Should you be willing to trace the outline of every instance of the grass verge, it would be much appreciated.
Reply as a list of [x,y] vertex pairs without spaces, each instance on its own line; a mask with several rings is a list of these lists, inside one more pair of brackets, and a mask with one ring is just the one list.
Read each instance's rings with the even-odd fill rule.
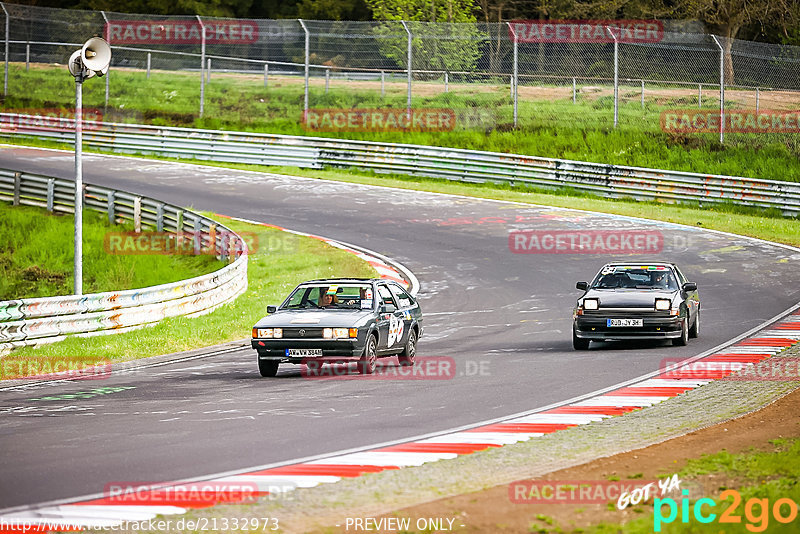
[[[280,302],[300,282],[314,278],[355,276],[372,277],[377,275],[369,265],[352,254],[332,247],[316,239],[298,236],[270,228],[226,219],[226,225],[236,232],[250,232],[255,236],[256,250],[248,260],[248,289],[233,302],[222,306],[207,315],[195,318],[176,317],[164,320],[154,326],[119,334],[85,338],[71,337],[61,342],[36,348],[26,347],[13,352],[7,359],[37,363],[39,369],[52,369],[55,361],[72,369],[102,361],[117,362],[193,349],[248,337],[253,324],[266,313],[266,305]],[[215,217],[210,213],[204,213],[208,217]]]
[[[413,108],[452,108],[459,122],[453,131],[417,131],[319,132],[307,130],[301,122],[303,111],[303,79],[297,77],[273,76],[265,89],[262,76],[215,72],[206,88],[205,118],[199,118],[199,78],[196,73],[153,71],[149,80],[141,69],[115,68],[111,76],[109,106],[104,108],[104,83],[89,81],[84,87],[84,105],[104,112],[105,120],[176,126],[317,136],[453,147],[636,166],[780,180],[800,181],[800,141],[796,135],[771,133],[750,134],[729,132],[724,146],[719,143],[717,133],[687,134],[662,131],[661,112],[696,107],[696,94],[691,90],[657,87],[646,96],[644,108],[635,97],[624,99],[619,110],[620,126],[612,128],[613,104],[607,91],[583,94],[573,104],[570,91],[552,85],[520,87],[518,130],[512,127],[512,103],[507,86],[498,82],[454,84],[448,93],[439,83],[417,82],[414,87]],[[9,95],[2,102],[2,109],[32,113],[36,110],[73,107],[74,85],[61,66],[37,65],[27,73],[23,64],[10,64]],[[324,81],[311,78],[309,108],[325,109],[380,108],[406,109],[406,82],[394,81],[387,83],[385,97],[380,96],[380,84],[368,81],[332,81],[329,91],[324,89]],[[728,93],[728,109],[751,109],[751,94],[731,89]],[[783,100],[768,105],[798,106],[790,96],[779,95]],[[708,95],[703,108],[712,111],[718,108],[718,101]]]
[[[73,291],[74,218],[72,214],[50,213],[40,207],[14,206],[4,201],[0,201],[0,266],[0,300],[68,295]],[[118,255],[106,253],[103,240],[107,233],[133,231],[133,224],[111,225],[106,215],[92,210],[85,210],[83,220],[83,237],[84,293],[93,293],[147,287],[196,277],[222,268],[225,264],[208,255],[193,256],[183,255]]]

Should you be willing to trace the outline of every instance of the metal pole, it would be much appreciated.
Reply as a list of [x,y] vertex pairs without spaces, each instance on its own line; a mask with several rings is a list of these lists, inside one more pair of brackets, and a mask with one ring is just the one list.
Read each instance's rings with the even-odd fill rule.
[[412,92],[412,34],[405,21],[401,21],[402,24],[408,35],[407,48],[407,118],[410,122],[411,118]]
[[444,74],[444,89],[445,93],[448,93],[449,91],[449,80],[448,71],[445,71]]
[[385,71],[381,71],[381,98],[385,98]]
[[515,32],[510,22],[507,22],[508,27],[513,37],[513,65],[512,88],[513,110],[513,123],[515,129],[517,127],[518,117],[518,40]]
[[9,66],[9,42],[10,22],[10,18],[9,14],[6,9],[4,3],[0,2],[0,6],[1,6],[5,15],[5,36],[4,59],[5,64],[4,73],[4,96],[8,96],[8,88]]
[[205,75],[204,71],[206,47],[206,31],[205,26],[199,15],[195,15],[201,27],[201,77],[200,100],[200,104],[199,117],[203,118],[204,108],[205,86]]
[[83,200],[82,159],[82,84],[83,72],[74,78],[76,83],[75,94],[75,159],[74,163],[75,185],[74,210],[74,294],[82,295],[82,222]]
[[720,52],[720,144],[724,143],[724,127],[725,123],[724,104],[724,50],[716,36],[712,34],[711,37],[719,48]]
[[759,87],[756,87],[756,111],[757,115],[759,113],[760,103],[760,91]]
[[698,84],[698,108],[701,108],[702,104],[702,84]]
[[576,102],[576,79],[574,76],[572,79],[572,96],[573,104],[577,103]]
[[325,94],[327,94],[329,90],[330,74],[330,70],[329,68],[325,70]]
[[207,84],[210,83],[211,62],[211,58],[208,58],[207,60],[206,77],[206,82]]
[[269,68],[268,63],[265,63],[264,66],[264,87],[266,88],[268,85],[268,74]]
[[[105,12],[101,10],[101,13],[104,19],[105,23],[105,27],[104,36],[109,45],[111,44],[109,26],[109,22]],[[107,108],[109,100],[109,88],[110,72],[105,73],[105,100],[104,107]]]
[[149,52],[147,53],[146,74],[146,78],[150,80],[151,62],[151,53]]
[[618,124],[618,54],[618,40],[616,35],[606,25],[606,30],[610,33],[614,41],[614,122],[613,122],[615,129]]
[[305,33],[305,50],[304,73],[304,78],[305,82],[304,89],[304,113],[307,114],[309,106],[309,66],[310,44],[310,36],[309,31],[302,19],[297,19]]
[[26,72],[30,71],[29,70],[30,58],[30,43],[26,43]]
[[644,109],[644,101],[645,85],[645,81],[643,80],[641,80],[641,108]]

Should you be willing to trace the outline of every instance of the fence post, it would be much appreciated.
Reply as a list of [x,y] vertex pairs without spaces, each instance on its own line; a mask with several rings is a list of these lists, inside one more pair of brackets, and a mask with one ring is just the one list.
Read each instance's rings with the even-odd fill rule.
[[702,84],[698,84],[698,108],[701,108],[702,104]]
[[113,190],[108,193],[107,202],[107,209],[109,224],[116,224],[115,209],[116,192],[117,191]]
[[385,98],[385,71],[381,71],[381,98]]
[[15,206],[20,206],[21,186],[21,172],[14,172],[13,200],[12,205]]
[[141,197],[134,197],[133,210],[133,215],[134,229],[136,233],[141,233]]
[[29,72],[30,58],[30,42],[26,43],[26,72]]
[[325,94],[327,94],[329,90],[330,73],[330,69],[326,67],[325,72]]
[[401,20],[401,22],[408,35],[407,46],[407,118],[410,122],[411,118],[412,92],[412,62],[413,58],[412,49],[412,34],[407,25],[406,22]]
[[9,64],[9,46],[10,18],[9,14],[5,7],[4,3],[0,2],[0,6],[5,14],[5,27],[4,60],[5,65],[4,70],[4,96],[8,96],[8,86]]
[[643,80],[641,80],[641,108],[644,109],[644,101],[645,85],[645,81]]
[[724,50],[716,36],[712,34],[711,36],[720,51],[720,144],[724,143],[725,120],[724,107]]
[[201,77],[200,100],[200,104],[199,117],[202,118],[204,111],[205,81],[205,74],[204,70],[205,64],[206,42],[206,28],[199,15],[195,15],[201,27],[201,56],[200,67]]
[[163,232],[164,212],[164,203],[158,203],[156,209],[156,232]]
[[573,104],[577,103],[576,102],[576,79],[574,76],[572,79],[572,96]]
[[150,78],[151,64],[151,52],[147,52],[146,71],[146,77],[149,81]]
[[266,88],[268,85],[268,74],[269,68],[268,63],[265,63],[264,66],[264,87]]
[[618,95],[619,97],[618,88],[618,40],[617,36],[606,25],[606,30],[610,33],[614,41],[614,111],[614,119],[613,123],[615,129],[618,124]]
[[305,48],[304,71],[304,112],[307,116],[309,105],[309,71],[310,39],[309,31],[306,25],[302,19],[298,19],[299,22],[305,34]]
[[444,75],[444,87],[445,93],[448,93],[449,91],[449,80],[448,71],[445,70]]
[[518,40],[515,32],[510,22],[506,22],[513,38],[513,64],[512,87],[513,111],[513,125],[516,129],[518,120]]
[[[105,75],[105,99],[104,108],[108,108],[109,96],[110,70],[109,68]],[[105,22],[104,35],[106,41],[107,41],[110,47],[111,44],[109,22],[105,12],[101,10],[101,14],[103,17]]]
[[54,193],[55,179],[49,178],[47,185],[47,212],[53,212],[54,208]]
[[206,84],[210,83],[211,62],[211,58],[207,58],[206,77]]
[[759,87],[756,87],[756,114],[760,113],[759,112],[760,104],[760,91]]

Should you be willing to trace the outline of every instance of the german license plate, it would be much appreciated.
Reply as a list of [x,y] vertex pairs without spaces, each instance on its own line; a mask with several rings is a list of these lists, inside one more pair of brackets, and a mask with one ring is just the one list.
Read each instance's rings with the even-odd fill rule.
[[643,327],[643,319],[607,319],[607,327]]
[[322,349],[286,349],[286,356],[291,357],[318,357],[322,356]]

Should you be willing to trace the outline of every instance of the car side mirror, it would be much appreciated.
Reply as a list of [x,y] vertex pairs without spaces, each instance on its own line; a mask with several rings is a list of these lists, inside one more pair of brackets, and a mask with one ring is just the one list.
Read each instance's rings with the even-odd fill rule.
[[582,281],[576,283],[576,289],[584,291],[587,291],[588,289],[588,283],[584,281]]
[[696,291],[697,289],[697,284],[693,282],[687,282],[683,284],[682,289],[685,292],[689,292]]
[[270,314],[275,313],[277,310],[277,306],[273,305],[268,305],[267,308],[267,313]]

